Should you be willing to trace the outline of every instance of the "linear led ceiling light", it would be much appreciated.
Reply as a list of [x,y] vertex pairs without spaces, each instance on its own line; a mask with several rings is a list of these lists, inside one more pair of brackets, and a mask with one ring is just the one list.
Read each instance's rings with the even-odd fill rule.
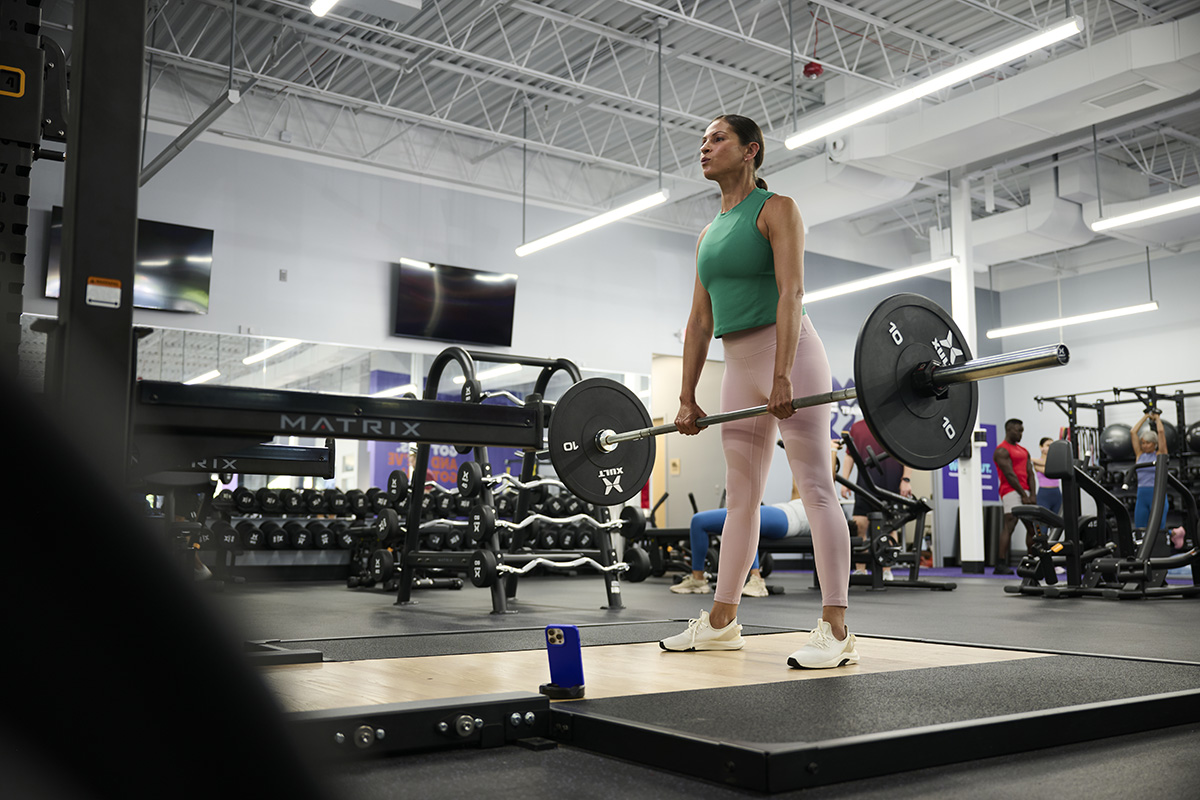
[[951,258],[903,269],[886,272],[875,276],[805,293],[802,300],[805,304],[829,298],[880,286],[931,273],[952,268],[958,264],[958,258]]
[[1042,330],[1147,312],[1159,310],[1157,301],[1144,304],[1131,306],[1086,314],[1003,328],[989,330],[986,335],[988,339],[994,339]]
[[1091,222],[1090,227],[1093,231],[1098,232],[1194,208],[1200,207],[1200,194],[1186,199],[1166,203],[1149,208],[1109,218],[1101,218]]
[[274,356],[279,354],[300,344],[302,342],[297,339],[287,339],[260,352],[245,358],[241,361],[245,365],[250,365]]
[[[521,371],[523,365],[517,364],[506,364],[487,370],[485,370],[476,374],[476,380],[480,381],[515,373]],[[465,377],[460,375],[453,378],[453,383],[461,385],[465,383]]]
[[311,13],[319,17],[325,16],[328,12],[339,0],[313,0],[310,7]]
[[796,133],[784,141],[787,149],[794,149],[892,110],[900,106],[997,68],[1028,54],[1079,33],[1084,26],[1080,17],[1073,17],[1064,23],[941,72],[871,103],[833,118],[826,122]]
[[194,385],[204,383],[214,379],[222,375],[219,371],[214,369],[189,380],[182,382],[186,385]]
[[517,256],[525,256],[579,235],[583,234],[665,202],[669,196],[668,189],[662,189],[653,194],[545,236],[517,247],[515,251]]
[[[657,37],[658,109],[657,115],[658,129],[657,137],[658,173],[658,191],[645,197],[530,242],[524,243],[515,249],[516,256],[522,257],[666,202],[669,198],[669,190],[663,187],[662,149],[663,139],[662,81],[663,74],[662,63],[662,24],[658,24]],[[522,234],[524,238],[524,209],[525,205],[524,190],[525,181],[523,178],[523,196],[522,201],[523,217]],[[523,147],[523,165],[525,156]],[[660,17],[660,23],[664,22]]]
[[428,262],[412,259],[406,257],[402,257],[398,260],[400,264],[412,267],[431,270],[433,269],[432,265]]

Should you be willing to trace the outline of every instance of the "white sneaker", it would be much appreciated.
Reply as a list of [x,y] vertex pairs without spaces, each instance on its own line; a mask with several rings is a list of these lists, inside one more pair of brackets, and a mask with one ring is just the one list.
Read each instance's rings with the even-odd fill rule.
[[814,669],[838,667],[859,662],[855,637],[847,630],[846,640],[838,640],[833,636],[830,624],[823,620],[818,620],[818,626],[812,630],[808,643],[788,657],[788,663],[790,667]]
[[670,587],[670,591],[674,593],[685,594],[691,593],[704,594],[711,592],[711,587],[706,578],[698,579],[691,575],[687,575],[680,583],[675,584]]
[[765,597],[769,595],[769,591],[762,576],[752,575],[748,580],[742,590],[742,596],[757,597]]
[[882,579],[885,581],[893,581],[894,579],[891,568],[885,567],[883,571]]
[[684,632],[660,641],[660,646],[663,650],[674,651],[738,650],[743,647],[744,641],[740,635],[742,627],[735,619],[722,629],[714,629],[709,622],[709,612],[702,611],[699,619],[692,619]]

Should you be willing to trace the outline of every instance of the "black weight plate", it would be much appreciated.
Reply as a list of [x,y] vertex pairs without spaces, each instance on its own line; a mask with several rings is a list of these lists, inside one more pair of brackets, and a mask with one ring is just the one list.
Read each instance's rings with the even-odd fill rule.
[[394,501],[399,502],[403,502],[407,497],[410,487],[408,474],[400,470],[393,470],[389,475],[387,482],[387,492]]
[[893,295],[878,305],[864,322],[855,348],[854,373],[858,404],[870,430],[884,449],[901,462],[916,469],[934,470],[953,462],[970,446],[978,408],[978,388],[975,382],[952,384],[942,396],[932,396],[916,388],[911,375],[920,364],[930,362],[946,366],[960,364],[972,357],[959,328],[945,311],[926,297],[908,293]]
[[653,467],[656,445],[653,437],[617,444],[611,452],[602,451],[596,441],[597,434],[605,430],[624,432],[650,427],[651,420],[645,406],[630,389],[610,379],[592,378],[577,382],[567,390],[557,404],[549,428],[550,457],[559,479],[577,496],[588,502],[604,505],[619,505],[637,495],[648,479]]

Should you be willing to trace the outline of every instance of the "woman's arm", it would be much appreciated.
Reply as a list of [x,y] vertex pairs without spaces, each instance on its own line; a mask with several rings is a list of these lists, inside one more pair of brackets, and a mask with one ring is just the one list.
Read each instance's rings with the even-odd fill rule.
[[804,230],[799,209],[791,198],[775,194],[765,202],[760,216],[766,227],[766,235],[773,249],[775,274],[779,295],[776,315],[777,343],[772,391],[768,403],[769,412],[780,419],[786,419],[796,412],[791,403],[794,398],[791,380],[791,374],[802,323]]
[[[712,339],[714,324],[711,298],[701,282],[697,271],[694,287],[692,307],[685,330],[680,401],[680,408],[675,421],[676,427],[681,433],[692,435],[699,433],[700,429],[694,421],[706,415],[696,402],[696,390]],[[707,225],[698,240],[697,253],[699,245],[708,229]]]
[[1139,448],[1138,447],[1138,432],[1143,424],[1149,417],[1149,413],[1145,413],[1130,430],[1130,443],[1134,450],[1135,457],[1137,456]]

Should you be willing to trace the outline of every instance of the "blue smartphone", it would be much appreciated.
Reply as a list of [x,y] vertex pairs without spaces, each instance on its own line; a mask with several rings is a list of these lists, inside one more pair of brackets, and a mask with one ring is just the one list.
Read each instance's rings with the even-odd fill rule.
[[573,625],[550,625],[545,628],[549,662],[551,683],[564,689],[584,686],[584,681],[579,629]]

